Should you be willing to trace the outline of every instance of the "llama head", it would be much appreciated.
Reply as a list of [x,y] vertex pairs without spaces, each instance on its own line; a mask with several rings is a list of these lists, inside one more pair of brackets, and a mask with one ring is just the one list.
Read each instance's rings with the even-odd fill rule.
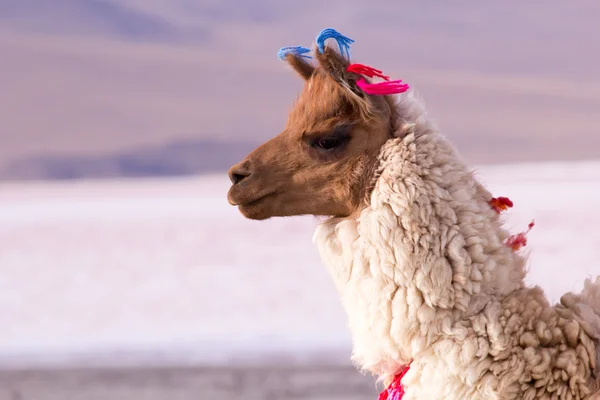
[[[282,49],[279,54],[305,82],[303,89],[292,108],[283,131],[251,152],[246,158],[228,171],[232,184],[228,194],[230,204],[237,206],[244,216],[251,219],[261,220],[276,216],[312,215],[346,217],[358,212],[365,203],[381,147],[395,132],[395,108],[389,96],[380,96],[376,88],[370,91],[377,93],[373,95],[365,87],[377,87],[367,82],[363,76],[349,68],[350,64],[347,43],[351,40],[330,29],[320,33],[314,51],[317,65],[310,64],[305,53],[311,50],[299,47]],[[328,38],[335,38],[338,42],[340,53],[323,42]]]

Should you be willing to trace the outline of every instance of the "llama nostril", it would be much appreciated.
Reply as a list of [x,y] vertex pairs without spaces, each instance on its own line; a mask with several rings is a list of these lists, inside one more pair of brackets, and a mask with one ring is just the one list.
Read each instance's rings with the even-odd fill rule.
[[251,175],[251,172],[240,168],[236,168],[238,169],[233,169],[229,171],[229,177],[231,181],[234,185],[237,184],[243,180]]
[[234,185],[238,183],[244,179],[249,176],[249,174],[247,175],[237,173],[233,173],[235,174],[232,174],[231,179]]

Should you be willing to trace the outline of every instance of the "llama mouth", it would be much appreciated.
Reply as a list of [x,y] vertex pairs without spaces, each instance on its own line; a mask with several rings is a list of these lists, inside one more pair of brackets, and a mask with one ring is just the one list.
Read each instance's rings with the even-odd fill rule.
[[243,203],[238,205],[238,209],[241,214],[245,217],[252,220],[264,220],[270,218],[272,215],[269,205],[273,202],[268,200],[272,199],[276,193],[272,193],[265,195],[248,202]]
[[258,205],[264,201],[265,200],[272,197],[277,194],[275,192],[271,192],[256,199],[249,202],[243,203],[237,206],[246,208]]
[[237,200],[232,198],[231,193],[228,197],[228,200],[231,205],[236,206],[242,208],[247,208],[255,206],[259,204],[269,197],[271,197],[276,194],[275,192],[271,192],[266,194],[249,201],[235,201]]

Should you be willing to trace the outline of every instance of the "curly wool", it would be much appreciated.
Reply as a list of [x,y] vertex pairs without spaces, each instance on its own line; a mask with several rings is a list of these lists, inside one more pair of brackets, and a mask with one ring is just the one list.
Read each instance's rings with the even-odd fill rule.
[[559,305],[551,306],[540,288],[524,286],[525,259],[503,244],[510,234],[502,227],[498,214],[488,205],[492,197],[460,159],[451,145],[428,119],[419,102],[409,97],[397,104],[398,117],[396,134],[383,147],[369,203],[357,218],[325,220],[316,230],[314,240],[339,292],[353,339],[353,360],[362,369],[387,380],[412,361],[410,370],[402,380],[406,393],[404,399],[589,399],[600,395],[598,365],[600,333],[600,279],[587,282],[581,295],[566,294]]

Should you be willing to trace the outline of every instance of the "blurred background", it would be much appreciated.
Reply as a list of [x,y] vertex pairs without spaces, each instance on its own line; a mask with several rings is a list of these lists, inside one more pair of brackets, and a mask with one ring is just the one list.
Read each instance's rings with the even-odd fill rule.
[[360,375],[350,364],[351,343],[340,302],[311,242],[315,219],[308,217],[253,222],[244,219],[225,199],[229,184],[225,171],[260,143],[278,133],[303,82],[275,57],[280,46],[311,45],[320,30],[331,26],[357,41],[352,48],[353,60],[377,67],[411,84],[440,128],[449,136],[489,189],[516,202],[507,219],[509,228],[520,232],[533,217],[537,224],[529,236],[530,283],[542,285],[554,302],[566,291],[579,289],[585,277],[599,274],[600,236],[593,232],[600,223],[600,35],[600,4],[593,0],[567,2],[555,0],[521,2],[409,1],[139,0],[0,0],[0,400],[51,399],[332,399],[375,400],[379,389],[372,378]]

